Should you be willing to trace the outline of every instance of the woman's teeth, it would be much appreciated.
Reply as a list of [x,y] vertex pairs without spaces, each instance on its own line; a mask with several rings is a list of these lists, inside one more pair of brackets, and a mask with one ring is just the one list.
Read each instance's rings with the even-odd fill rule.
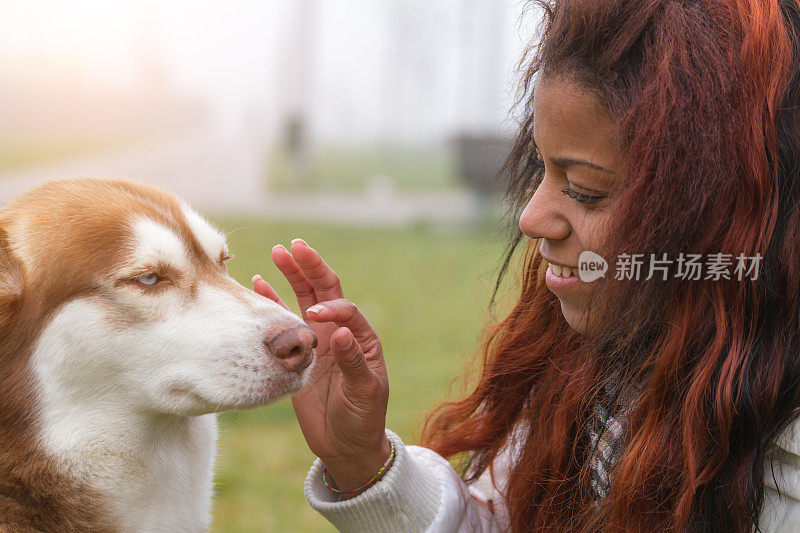
[[568,267],[564,267],[550,263],[548,263],[550,269],[558,276],[568,278],[576,275],[578,270]]

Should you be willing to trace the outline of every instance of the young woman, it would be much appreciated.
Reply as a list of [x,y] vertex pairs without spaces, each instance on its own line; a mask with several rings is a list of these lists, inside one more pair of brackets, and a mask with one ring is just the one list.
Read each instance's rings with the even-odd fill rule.
[[[342,531],[752,531],[800,531],[800,392],[800,1],[789,0],[539,0],[546,15],[540,40],[531,47],[523,80],[525,117],[508,164],[508,192],[520,230],[506,260],[519,242],[526,242],[519,298],[509,316],[491,330],[483,351],[483,371],[472,393],[437,410],[425,426],[424,447],[406,446],[384,426],[388,389],[380,342],[364,316],[344,296],[334,271],[301,239],[273,249],[273,260],[292,285],[304,315],[320,337],[314,382],[292,400],[305,438],[318,459],[306,480],[306,495],[312,505]],[[580,258],[593,251],[607,261],[606,277],[589,282],[576,275]],[[261,279],[255,290],[277,301],[277,294]],[[461,458],[463,467],[457,472],[445,458]]]

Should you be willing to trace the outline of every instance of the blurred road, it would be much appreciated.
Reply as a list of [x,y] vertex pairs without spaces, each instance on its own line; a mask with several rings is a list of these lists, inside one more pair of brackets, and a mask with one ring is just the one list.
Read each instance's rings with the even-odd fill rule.
[[93,154],[46,164],[0,172],[0,205],[36,184],[50,179],[74,177],[111,177],[132,179],[159,185],[181,196],[191,205],[208,215],[260,216],[264,218],[397,226],[420,222],[456,223],[472,218],[479,208],[477,199],[467,191],[409,193],[381,190],[362,193],[309,193],[271,194],[267,189],[265,146],[253,146],[239,139],[208,132],[196,132],[165,139],[160,139],[102,154]]
[[0,175],[0,201],[4,203],[14,196],[36,183],[50,179],[73,177],[108,177],[133,179],[159,185],[181,195],[190,203],[202,209],[211,207],[221,210],[243,206],[254,206],[263,201],[262,166],[252,155],[256,150],[243,148],[236,140],[219,136],[206,132],[195,132],[170,138],[163,138],[101,154],[96,153],[42,165],[11,170]]

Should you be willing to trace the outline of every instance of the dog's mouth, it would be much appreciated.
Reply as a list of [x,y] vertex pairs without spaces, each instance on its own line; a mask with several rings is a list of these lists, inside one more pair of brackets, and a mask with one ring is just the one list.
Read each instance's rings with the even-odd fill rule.
[[204,397],[201,396],[194,386],[186,384],[181,384],[179,383],[171,385],[168,389],[168,394],[174,399],[189,400],[198,403],[203,403],[207,401]]
[[300,371],[288,373],[278,376],[272,376],[268,379],[262,381],[237,384],[229,383],[227,387],[213,387],[218,390],[211,391],[192,383],[182,382],[173,383],[167,387],[168,402],[171,411],[194,416],[210,413],[234,410],[244,410],[266,406],[298,391],[304,387],[308,380],[313,360]]

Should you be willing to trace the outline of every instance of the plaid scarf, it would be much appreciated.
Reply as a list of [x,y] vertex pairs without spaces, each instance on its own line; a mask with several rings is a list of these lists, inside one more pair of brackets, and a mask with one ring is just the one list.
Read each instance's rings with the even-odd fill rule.
[[590,477],[590,486],[595,501],[603,498],[607,493],[612,481],[613,468],[619,457],[624,446],[623,424],[624,408],[620,408],[610,416],[608,410],[599,404],[595,404],[593,422],[590,432],[590,439],[592,450]]
[[[622,394],[614,407],[610,408],[599,402],[594,405],[594,413],[589,428],[590,443],[591,447],[590,456],[590,488],[595,501],[603,498],[610,488],[613,478],[613,469],[625,446],[625,424],[629,406],[634,396]],[[616,386],[616,379],[609,383],[611,389]]]

